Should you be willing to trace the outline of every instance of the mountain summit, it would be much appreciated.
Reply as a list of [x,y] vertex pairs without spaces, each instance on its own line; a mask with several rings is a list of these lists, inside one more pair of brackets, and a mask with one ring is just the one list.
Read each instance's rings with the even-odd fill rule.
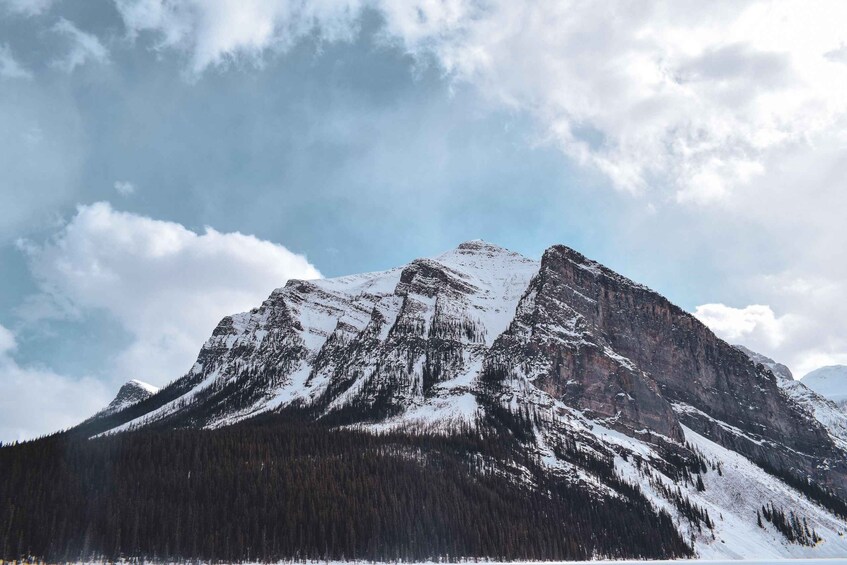
[[[155,394],[114,411],[104,411],[67,434],[76,441],[133,443],[142,431],[164,438],[181,430],[214,429],[218,435],[191,436],[193,442],[220,442],[230,450],[245,436],[256,442],[256,426],[271,426],[275,443],[290,426],[307,426],[291,438],[323,434],[309,446],[330,446],[339,433],[354,434],[347,441],[385,457],[394,453],[405,469],[374,483],[384,490],[423,467],[434,481],[455,464],[464,470],[444,478],[449,483],[468,473],[519,508],[547,508],[555,516],[549,538],[530,514],[513,520],[536,533],[537,546],[480,546],[481,534],[432,530],[429,546],[402,555],[418,558],[446,556],[430,547],[454,547],[452,555],[552,559],[599,556],[816,557],[847,555],[843,521],[847,513],[847,427],[824,400],[787,387],[779,364],[721,341],[702,323],[655,292],[562,245],[550,247],[538,261],[476,239],[436,257],[417,259],[392,270],[319,280],[291,280],[251,311],[224,317],[207,340],[190,371]],[[271,447],[254,446],[236,460],[246,465]],[[265,455],[261,467],[292,464],[296,460]],[[459,508],[476,508],[482,499],[457,494]],[[350,509],[350,523],[367,524],[373,516]],[[361,541],[367,534],[351,528],[337,535]],[[348,549],[346,556],[386,557],[372,551]],[[634,537],[622,531],[638,524],[644,533]],[[619,520],[629,524],[619,531],[609,525]],[[226,560],[240,553],[211,553]],[[186,461],[190,477],[201,472]],[[292,557],[281,550],[264,556]],[[261,481],[248,492],[263,493]],[[210,554],[180,553],[183,558]],[[319,556],[342,556],[334,550]]]
[[100,412],[95,417],[101,417],[118,412],[128,407],[152,396],[159,391],[158,387],[135,379],[133,379],[122,385],[115,398]]

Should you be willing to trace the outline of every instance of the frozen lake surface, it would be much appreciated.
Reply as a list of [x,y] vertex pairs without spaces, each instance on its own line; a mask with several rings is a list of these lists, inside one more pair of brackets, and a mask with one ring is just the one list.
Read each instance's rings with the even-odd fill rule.
[[[847,565],[847,557],[837,557],[833,558],[803,559],[677,559],[649,561],[628,559],[619,561],[604,559],[596,561],[496,561],[474,560],[441,562],[435,561],[387,561],[383,562],[363,561],[322,561],[318,560],[300,561],[281,561],[276,565],[448,565],[452,563],[458,563],[462,565],[608,565],[769,565]],[[84,562],[84,565],[101,565],[102,561]],[[268,565],[264,563],[252,563],[246,562],[241,565]],[[161,563],[165,565],[171,565],[170,562],[147,561],[147,563]],[[130,563],[126,561],[119,561],[115,563]]]
[[[457,562],[463,565],[477,564],[482,565],[647,565],[768,565],[772,564],[781,565],[847,565],[847,557],[837,557],[833,558],[803,559],[677,559],[650,561],[628,559],[620,561],[604,559],[596,561],[500,561],[468,560]],[[408,562],[397,561],[381,563],[375,563],[368,561],[296,561],[290,565],[402,565],[446,565],[453,562],[422,561]]]
[[797,565],[847,565],[847,557],[841,558],[801,559],[759,559],[727,560],[709,560],[691,559],[648,561],[624,560],[626,561],[609,561],[607,560],[595,561],[568,562],[572,565],[575,563],[587,564],[620,565],[651,564],[658,565],[664,564],[669,565],[682,564],[697,565],[701,564],[716,565],[759,565],[774,564]]
[[[847,557],[842,558],[829,558],[771,559],[747,559],[725,560],[691,559],[665,560],[605,560],[587,561],[545,562],[530,561],[526,562],[511,562],[475,561],[471,560],[460,562],[461,564],[500,565],[643,565],[647,564],[654,565],[765,565],[773,564],[796,565],[847,565]],[[354,562],[328,562],[328,565],[346,565],[356,563],[360,565],[367,565],[368,562]],[[423,562],[413,563],[409,562],[403,565],[446,565],[435,562]],[[319,565],[327,562],[306,562],[306,565]]]

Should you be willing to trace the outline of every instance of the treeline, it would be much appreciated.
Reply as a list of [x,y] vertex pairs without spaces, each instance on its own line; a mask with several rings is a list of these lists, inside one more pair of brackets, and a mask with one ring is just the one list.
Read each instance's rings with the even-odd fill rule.
[[791,510],[787,516],[782,509],[776,508],[771,502],[770,505],[763,505],[761,511],[761,515],[757,509],[757,524],[763,528],[762,517],[769,522],[790,542],[808,546],[815,546],[821,539],[814,529],[809,527],[805,516],[801,519]]
[[602,498],[566,480],[553,478],[510,446],[501,434],[459,429],[453,436],[374,434],[353,430],[334,430],[277,418],[214,430],[144,430],[91,440],[65,434],[0,449],[0,560],[29,558],[56,561],[126,558],[225,561],[303,559],[421,560],[472,557],[499,559],[565,560],[597,558],[666,558],[692,555],[666,513],[657,514],[637,491],[627,491],[624,496]]
[[[691,502],[690,498],[682,492],[681,488],[678,484],[675,489],[651,473],[649,476],[649,480],[652,487],[675,506],[683,517],[687,519],[692,526],[697,528],[698,531],[702,532],[701,524],[710,530],[714,530],[714,524],[707,510]],[[699,487],[702,483],[702,479],[698,476],[698,490],[704,490]]]
[[825,508],[838,515],[843,519],[847,520],[847,502],[840,496],[826,487],[815,482],[808,478],[799,477],[787,471],[780,470],[770,465],[760,462],[759,464],[765,471],[774,476],[803,493],[806,497],[817,502]]

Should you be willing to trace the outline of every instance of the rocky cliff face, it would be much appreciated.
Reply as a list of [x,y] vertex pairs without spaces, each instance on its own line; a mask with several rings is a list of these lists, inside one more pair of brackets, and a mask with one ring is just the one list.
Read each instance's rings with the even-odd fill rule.
[[[484,242],[472,241],[433,259],[419,259],[394,270],[325,280],[290,281],[252,311],[224,318],[204,345],[192,370],[158,394],[79,429],[89,435],[144,427],[216,427],[228,425],[262,414],[281,412],[332,426],[355,424],[375,429],[412,429],[440,433],[460,424],[509,430],[554,473],[564,474],[600,493],[617,487],[588,468],[579,452],[601,453],[613,460],[619,476],[640,485],[641,491],[660,508],[676,507],[681,516],[689,511],[663,483],[693,487],[688,469],[716,468],[720,458],[740,457],[744,464],[715,478],[714,490],[691,490],[687,496],[718,513],[754,514],[765,495],[752,485],[768,485],[767,496],[801,507],[823,528],[837,529],[838,520],[775,479],[765,479],[758,465],[784,476],[813,481],[828,493],[847,494],[847,472],[843,447],[822,421],[783,391],[773,370],[717,338],[695,318],[652,291],[563,246],[550,247],[539,262]],[[702,555],[721,556],[720,545],[689,520],[679,527],[699,545]],[[741,518],[720,527],[758,539],[766,535]],[[738,495],[730,501],[723,494],[737,488]]]
[[[540,278],[556,281],[550,299],[562,302],[579,314],[586,325],[616,353],[643,372],[646,380],[666,402],[672,403],[681,422],[705,436],[761,462],[786,471],[796,467],[839,489],[847,488],[847,468],[842,463],[825,429],[799,412],[780,394],[776,379],[772,373],[753,364],[748,357],[717,337],[699,321],[658,294],[619,275],[562,245],[547,250],[542,260]],[[644,413],[639,422],[659,431],[669,431],[673,419],[644,393],[630,412],[620,409],[624,415],[639,409]],[[832,465],[837,465],[837,472],[832,472]],[[589,380],[596,386],[597,378]]]
[[784,395],[802,411],[821,425],[830,436],[833,442],[842,450],[847,449],[847,414],[838,403],[818,393],[803,382],[795,379],[788,367],[743,346],[737,345],[735,347],[746,354],[755,364],[759,364],[772,371],[777,378],[777,383]]
[[630,359],[616,349],[616,339],[625,337],[616,333],[614,328],[605,328],[605,321],[597,316],[606,306],[607,297],[600,289],[606,283],[617,284],[617,280],[599,280],[603,274],[599,267],[564,247],[555,247],[545,252],[540,268],[517,307],[516,316],[506,332],[496,341],[487,359],[486,370],[508,380],[518,375],[553,397],[615,427],[628,431],[648,429],[680,441],[684,435],[670,403],[661,396],[657,382]]

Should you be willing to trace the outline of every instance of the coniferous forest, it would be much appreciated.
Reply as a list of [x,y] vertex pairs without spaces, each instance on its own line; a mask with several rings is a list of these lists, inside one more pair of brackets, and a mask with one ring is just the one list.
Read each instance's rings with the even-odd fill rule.
[[[92,439],[66,433],[0,449],[0,559],[32,558],[53,561],[126,558],[221,561],[303,559],[417,560],[480,557],[499,559],[588,559],[596,556],[654,558],[691,555],[691,551],[676,531],[668,514],[656,514],[637,490],[623,483],[614,486],[626,496],[599,498],[583,486],[552,478],[499,434],[463,428],[446,437],[429,434],[376,434],[348,429],[338,430],[277,417],[214,430],[145,430]],[[531,477],[508,472],[518,466],[530,470]],[[612,463],[599,458],[592,464],[599,469]]]

